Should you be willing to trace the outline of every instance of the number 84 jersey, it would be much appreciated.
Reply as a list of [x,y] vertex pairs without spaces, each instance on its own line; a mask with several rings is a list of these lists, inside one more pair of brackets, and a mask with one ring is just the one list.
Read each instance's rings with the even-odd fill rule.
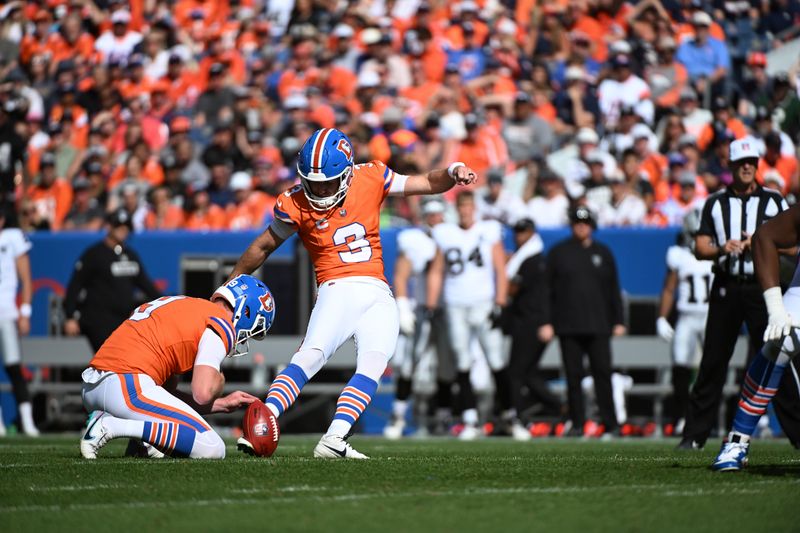
[[[385,282],[379,227],[380,206],[390,192],[395,193],[406,177],[397,174],[380,161],[374,161],[365,164],[355,165],[351,183],[344,200],[325,213],[312,208],[300,185],[296,186],[280,195],[274,208],[275,222],[269,227],[280,237],[284,239],[297,232],[313,262],[318,285],[333,279],[356,276],[373,277]],[[396,180],[399,185],[393,188]]]
[[475,222],[470,228],[465,229],[456,224],[444,223],[433,227],[432,236],[443,256],[445,263],[445,275],[443,291],[443,298],[446,305],[470,306],[480,302],[493,301],[495,294],[495,275],[492,259],[492,248],[502,238],[502,228],[498,222],[489,220]]
[[668,248],[666,262],[669,270],[676,272],[678,279],[677,302],[676,306],[679,313],[706,313],[708,309],[708,304],[711,285],[713,281],[713,276],[712,272],[713,262],[705,260],[698,260],[690,249],[686,247],[674,245]]

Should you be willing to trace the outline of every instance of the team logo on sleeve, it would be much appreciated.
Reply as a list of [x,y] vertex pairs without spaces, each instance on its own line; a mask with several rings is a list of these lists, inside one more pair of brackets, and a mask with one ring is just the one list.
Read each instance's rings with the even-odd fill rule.
[[352,152],[353,152],[352,148],[350,144],[346,139],[343,138],[339,140],[337,145],[337,149],[345,155],[348,160],[352,157]]

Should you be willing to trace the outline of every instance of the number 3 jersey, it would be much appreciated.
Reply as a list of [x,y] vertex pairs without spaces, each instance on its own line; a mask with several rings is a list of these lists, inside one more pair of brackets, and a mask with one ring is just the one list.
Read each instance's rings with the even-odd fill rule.
[[445,275],[443,291],[445,305],[469,306],[482,302],[493,300],[495,295],[495,276],[492,259],[492,247],[501,240],[502,232],[500,224],[495,221],[487,220],[477,222],[467,229],[448,223],[440,224],[433,228],[432,237],[443,255],[445,263]]
[[326,212],[318,211],[312,208],[300,185],[296,186],[279,196],[274,209],[275,222],[270,227],[275,234],[284,239],[296,232],[313,260],[318,286],[332,279],[355,276],[373,277],[386,282],[382,257],[382,249],[379,232],[380,206],[390,192],[402,191],[407,177],[397,174],[380,161],[373,161],[365,164],[355,165],[351,183],[344,200]]
[[120,374],[147,374],[160,386],[172,375],[185,373],[193,368],[201,338],[208,328],[212,329],[222,340],[226,353],[230,354],[235,342],[235,333],[229,318],[219,306],[208,300],[181,296],[161,298],[139,306],[130,317],[111,334],[90,362],[91,367]]
[[678,312],[706,313],[708,309],[708,300],[713,277],[712,271],[713,261],[698,260],[689,248],[675,245],[668,248],[666,262],[669,270],[676,272],[679,282],[678,286],[677,307]]

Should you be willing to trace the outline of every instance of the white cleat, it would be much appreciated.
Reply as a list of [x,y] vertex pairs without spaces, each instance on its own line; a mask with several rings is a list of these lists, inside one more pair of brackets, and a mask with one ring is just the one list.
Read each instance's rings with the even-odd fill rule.
[[80,443],[80,450],[83,457],[87,459],[96,459],[98,451],[111,439],[111,435],[106,429],[102,421],[106,414],[105,412],[94,411],[91,415],[87,424],[87,428],[82,437]]
[[157,459],[161,459],[165,457],[165,454],[154,446],[148,443],[143,443],[145,449],[147,453],[148,458]]
[[36,426],[23,424],[22,426],[23,432],[26,436],[35,438],[40,436],[40,434],[39,429],[35,427]]
[[327,435],[322,437],[316,446],[313,453],[314,457],[328,459],[369,459],[369,457],[357,451],[346,441],[346,437],[344,438],[334,435]]
[[465,425],[458,437],[459,440],[470,441],[475,440],[481,435],[481,431],[478,427],[471,425]]
[[402,438],[405,425],[405,421],[401,419],[395,419],[389,424],[385,426],[383,433],[384,437],[390,440],[398,440]]
[[512,438],[517,441],[528,441],[532,439],[531,434],[529,430],[518,421],[511,424],[510,430]]

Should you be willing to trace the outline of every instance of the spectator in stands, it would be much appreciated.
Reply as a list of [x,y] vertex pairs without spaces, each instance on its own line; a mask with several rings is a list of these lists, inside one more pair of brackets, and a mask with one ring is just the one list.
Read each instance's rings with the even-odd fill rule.
[[527,204],[527,213],[538,228],[553,228],[567,226],[568,219],[569,200],[564,190],[563,181],[553,172],[548,168],[544,168],[540,174],[539,185],[542,193],[531,198]]
[[148,210],[144,222],[144,228],[148,230],[174,230],[183,228],[184,218],[184,211],[173,203],[170,189],[164,186],[160,186],[150,190],[148,194],[149,200]]
[[67,289],[64,301],[65,322],[64,333],[69,336],[83,334],[88,338],[93,350],[97,351],[105,340],[130,314],[135,307],[143,302],[155,299],[162,295],[147,275],[137,253],[124,243],[133,229],[131,216],[124,210],[119,209],[109,214],[107,220],[107,233],[103,240],[87,249],[77,261]]
[[676,60],[686,68],[691,84],[702,94],[713,92],[717,94],[725,95],[727,91],[723,86],[730,69],[730,57],[725,43],[709,35],[709,28],[712,23],[711,16],[706,12],[699,10],[694,12],[691,19],[694,30],[694,36],[681,44],[676,52]]
[[724,129],[732,133],[737,140],[747,135],[747,130],[744,124],[735,116],[731,112],[730,102],[723,95],[715,98],[712,106],[713,118],[713,122],[705,125],[701,131],[697,138],[697,146],[701,151],[705,151],[710,144],[715,134],[715,130]]
[[676,44],[674,39],[670,36],[666,36],[659,39],[656,44],[657,62],[647,69],[645,78],[652,91],[652,97],[656,107],[656,115],[659,115],[669,109],[677,106],[681,93],[686,86],[688,75],[685,67],[674,59]]
[[130,55],[142,39],[142,35],[139,33],[130,29],[131,16],[130,12],[125,9],[119,9],[111,14],[111,19],[112,29],[105,32],[99,37],[95,43],[95,49],[100,52],[107,63],[113,60],[120,61],[125,61]]
[[667,218],[668,225],[675,226],[679,226],[683,224],[683,219],[689,211],[701,209],[705,199],[701,197],[697,194],[697,177],[695,173],[687,169],[683,169],[677,176],[677,184],[680,192],[676,195],[672,194],[667,201],[659,205],[659,209]]
[[73,183],[73,192],[74,194],[72,206],[65,218],[62,229],[67,230],[96,231],[102,227],[104,216],[104,212],[94,197],[92,197],[91,191],[92,183],[84,176],[79,176]]
[[630,184],[625,180],[625,176],[618,170],[606,178],[610,184],[611,196],[610,202],[599,206],[597,218],[599,227],[618,226],[636,226],[641,225],[647,212],[647,208],[644,202],[632,189]]
[[235,172],[231,177],[229,186],[233,193],[233,202],[227,206],[226,215],[227,219],[226,228],[237,231],[261,228],[268,208],[267,199],[265,193],[253,189],[252,178],[247,172]]
[[621,110],[625,108],[630,109],[647,124],[653,124],[654,118],[654,108],[648,84],[642,78],[632,73],[629,56],[624,54],[617,54],[611,60],[611,76],[602,81],[598,87],[599,106],[602,114],[604,127],[612,130],[618,127],[621,120]]
[[710,111],[699,107],[697,94],[694,89],[690,87],[686,87],[681,94],[679,104],[680,114],[682,118],[683,124],[687,133],[697,138],[706,125],[712,122],[713,116]]
[[534,113],[530,95],[524,92],[519,92],[514,96],[513,110],[510,116],[504,120],[502,128],[502,136],[508,148],[509,157],[516,163],[532,157],[542,157],[548,154],[553,144],[553,130],[549,123]]
[[747,63],[747,73],[739,87],[741,98],[739,108],[739,114],[745,116],[752,115],[752,108],[767,106],[770,101],[770,80],[766,70],[767,64],[767,58],[765,54],[760,52],[753,52],[748,56]]
[[614,434],[618,428],[612,396],[610,337],[624,334],[621,296],[615,260],[609,249],[593,239],[592,234],[596,224],[591,211],[584,205],[571,210],[572,236],[554,246],[548,254],[546,276],[549,291],[542,325],[538,331],[539,341],[548,343],[555,335],[559,336],[567,382],[569,411],[572,428],[565,434],[573,436],[583,435],[585,416],[584,401],[581,381],[584,376],[584,355],[588,356],[595,385],[596,398],[605,432]]
[[479,187],[486,184],[487,171],[491,168],[501,168],[508,159],[506,144],[500,136],[491,134],[482,124],[481,120],[473,113],[469,113],[463,117],[467,134],[464,140],[454,145],[452,151],[444,160],[457,161],[462,161],[476,172],[478,178],[475,186]]
[[772,131],[767,134],[764,138],[764,144],[765,150],[759,162],[758,169],[759,176],[764,177],[767,172],[773,170],[779,173],[782,177],[786,188],[780,192],[786,195],[790,190],[794,191],[798,191],[798,159],[793,155],[783,155],[781,152],[782,141],[779,133]]
[[519,218],[524,217],[525,206],[520,197],[504,189],[504,176],[502,170],[492,168],[488,173],[486,191],[475,195],[477,218],[485,220],[496,220],[506,225],[514,225]]
[[209,194],[206,189],[195,189],[189,201],[188,210],[185,223],[185,229],[195,231],[215,231],[224,229],[226,226],[226,218],[225,211],[220,207],[211,203]]
[[56,163],[54,153],[47,152],[42,155],[40,163],[40,174],[36,184],[29,187],[28,194],[37,210],[48,223],[49,227],[55,231],[61,229],[64,219],[71,207],[73,193],[71,185],[65,180],[56,175]]
[[786,72],[778,72],[773,79],[770,104],[774,111],[779,110],[779,127],[793,139],[797,139],[800,134],[800,99],[797,94],[796,88],[792,85],[792,81]]
[[590,89],[587,77],[588,75],[581,66],[571,65],[566,70],[564,79],[565,89],[556,94],[554,104],[557,114],[556,131],[562,135],[573,134],[581,128],[594,128],[599,122],[600,113],[598,100],[593,90]]
[[766,149],[764,145],[764,138],[771,132],[775,132],[780,136],[781,142],[780,152],[782,156],[794,156],[796,153],[795,144],[786,132],[774,128],[772,115],[766,107],[762,106],[756,108],[753,126],[753,130],[750,135],[758,142],[758,148],[760,153],[764,153]]
[[589,170],[589,176],[582,183],[585,190],[585,199],[587,204],[596,212],[605,209],[605,207],[610,205],[612,195],[610,185],[610,177],[617,172],[616,165],[609,173],[605,164],[606,153],[596,148],[586,156],[586,160]]
[[231,89],[225,85],[226,69],[222,63],[215,63],[210,66],[208,73],[208,83],[206,89],[200,95],[195,105],[195,113],[194,120],[196,125],[201,126],[209,125],[213,129],[220,123],[225,121],[232,111],[235,97]]

